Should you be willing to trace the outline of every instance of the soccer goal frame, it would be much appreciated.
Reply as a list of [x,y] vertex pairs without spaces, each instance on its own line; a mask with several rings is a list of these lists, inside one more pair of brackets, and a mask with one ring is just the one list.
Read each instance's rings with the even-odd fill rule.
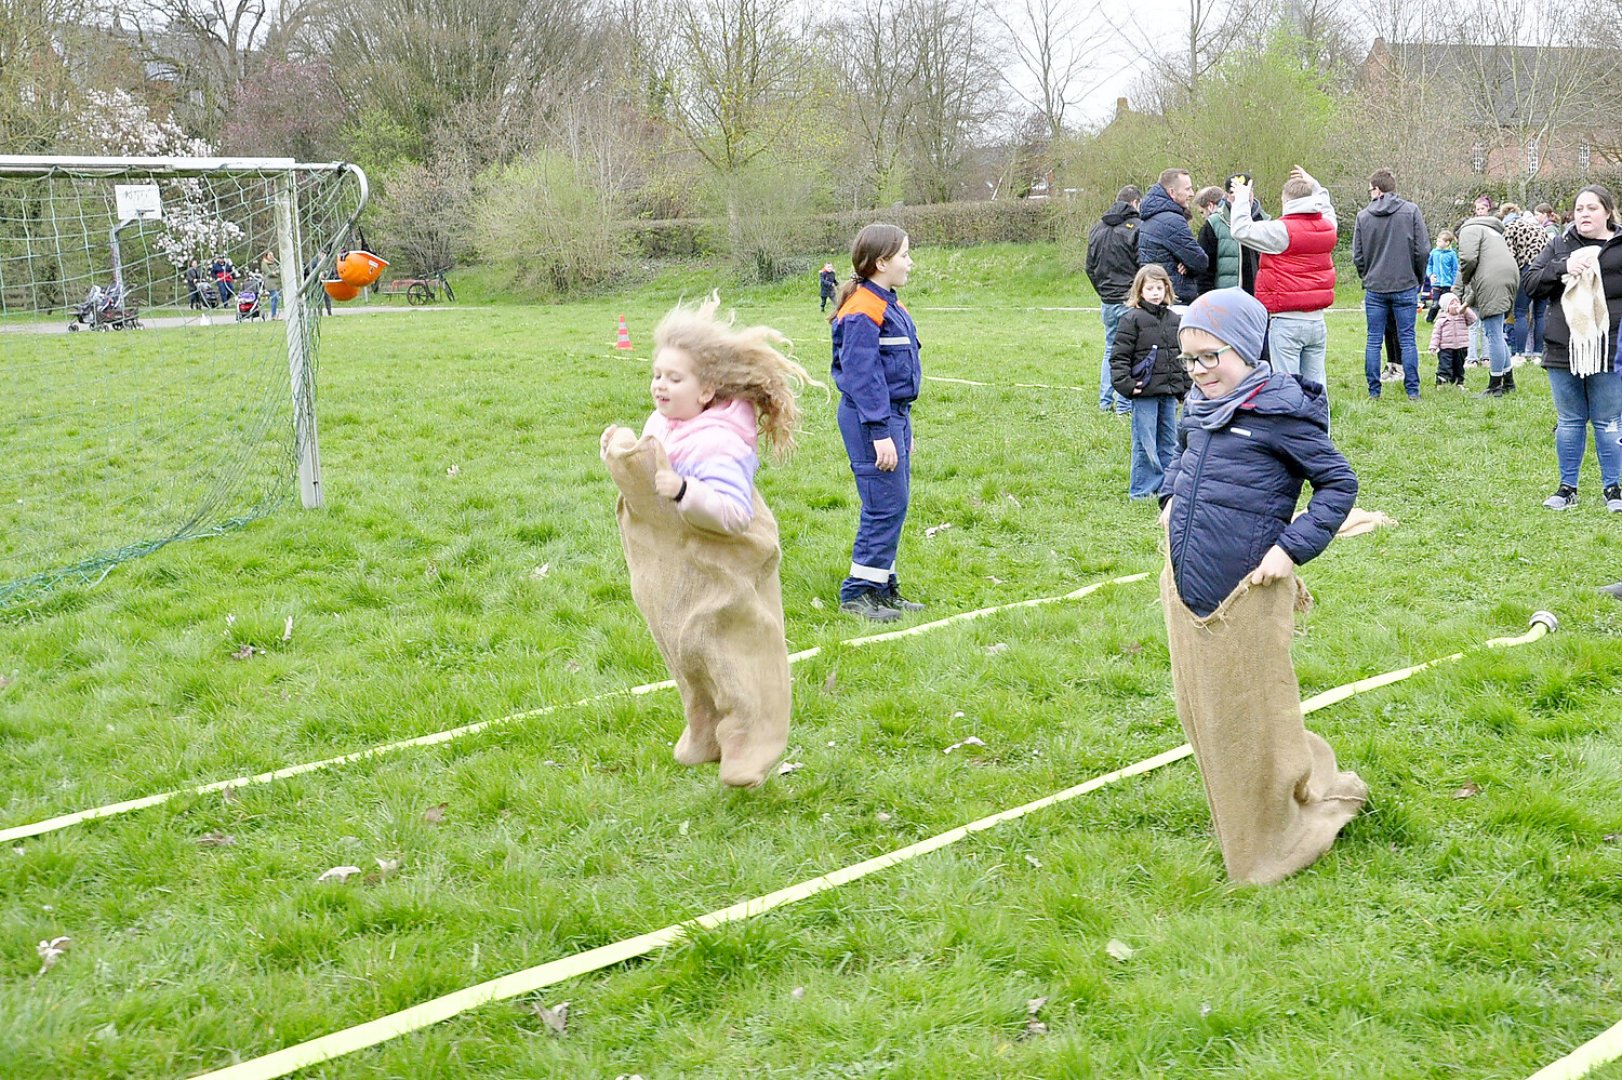
[[[0,177],[48,178],[57,176],[81,179],[156,181],[211,177],[250,176],[275,182],[274,210],[279,258],[285,279],[296,287],[283,290],[286,313],[286,336],[299,493],[303,508],[314,509],[324,504],[315,400],[312,323],[316,316],[311,297],[334,266],[341,249],[369,199],[369,184],[363,169],[349,162],[305,163],[292,158],[28,156],[0,156]],[[303,250],[296,178],[301,173],[326,173],[349,176],[359,187],[355,205],[345,224],[324,241],[307,273],[299,253]],[[111,238],[117,276],[117,231],[137,219],[133,218],[114,226]]]

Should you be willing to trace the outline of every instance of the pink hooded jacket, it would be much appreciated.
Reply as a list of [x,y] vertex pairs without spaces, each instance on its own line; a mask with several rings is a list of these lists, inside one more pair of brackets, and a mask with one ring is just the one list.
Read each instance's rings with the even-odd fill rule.
[[677,506],[687,523],[711,531],[737,535],[747,529],[753,517],[753,479],[759,463],[756,411],[752,403],[741,400],[717,401],[691,420],[670,420],[656,411],[646,421],[642,435],[655,437],[663,446],[675,472],[687,479],[687,489]]
[[1443,348],[1458,349],[1469,348],[1470,327],[1479,320],[1473,309],[1464,306],[1458,315],[1450,315],[1446,312],[1451,300],[1459,299],[1454,293],[1448,292],[1439,299],[1440,311],[1434,325],[1430,348],[1433,352]]

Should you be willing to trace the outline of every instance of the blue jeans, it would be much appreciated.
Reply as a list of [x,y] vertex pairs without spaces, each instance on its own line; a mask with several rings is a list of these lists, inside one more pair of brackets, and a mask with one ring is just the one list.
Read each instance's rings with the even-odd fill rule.
[[1131,458],[1128,495],[1135,500],[1158,496],[1164,479],[1165,469],[1177,452],[1177,401],[1172,395],[1151,396],[1131,399]]
[[1561,483],[1576,487],[1587,442],[1587,427],[1592,426],[1603,487],[1617,485],[1622,471],[1622,447],[1619,443],[1619,419],[1622,415],[1622,376],[1615,371],[1601,372],[1585,378],[1573,375],[1566,369],[1548,368],[1551,393],[1556,410],[1555,444]]
[[1504,333],[1505,314],[1500,314],[1482,317],[1479,322],[1484,338],[1484,347],[1488,357],[1490,374],[1500,376],[1511,369],[1509,346]]
[[[1542,354],[1544,345],[1544,332],[1549,299],[1532,300],[1524,290],[1519,290],[1514,305],[1515,331],[1511,346],[1513,352],[1517,354],[1533,353]],[[1526,348],[1530,339],[1531,349]]]
[[859,419],[855,405],[848,397],[842,397],[837,412],[837,421],[855,480],[861,508],[850,573],[840,587],[840,601],[852,600],[865,591],[885,591],[896,585],[895,562],[910,498],[910,451],[911,437],[910,406],[893,404],[887,428],[898,453],[898,465],[893,471],[882,471],[877,468],[875,448]]
[[281,291],[278,289],[268,290],[270,314],[270,318],[275,319],[279,310],[281,298]]
[[1126,311],[1126,304],[1102,303],[1101,312],[1105,334],[1103,359],[1101,363],[1099,409],[1107,411],[1112,408],[1123,414],[1130,411],[1131,403],[1113,390],[1110,366],[1110,355],[1119,321]]
[[1381,392],[1380,374],[1381,368],[1380,355],[1388,318],[1395,317],[1404,376],[1404,387],[1409,397],[1419,396],[1419,373],[1415,326],[1418,286],[1398,292],[1366,292],[1365,297],[1365,312],[1367,324],[1367,338],[1365,352],[1365,371],[1369,397],[1379,397]]
[[1326,386],[1326,360],[1327,338],[1326,323],[1321,319],[1303,319],[1274,316],[1269,323],[1268,335],[1272,366],[1277,370],[1299,375],[1304,381]]

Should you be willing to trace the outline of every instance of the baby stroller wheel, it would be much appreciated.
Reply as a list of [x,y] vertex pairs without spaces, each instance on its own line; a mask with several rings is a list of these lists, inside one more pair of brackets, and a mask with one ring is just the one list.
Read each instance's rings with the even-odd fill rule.
[[68,332],[77,332],[81,330],[81,326],[77,321],[68,323]]

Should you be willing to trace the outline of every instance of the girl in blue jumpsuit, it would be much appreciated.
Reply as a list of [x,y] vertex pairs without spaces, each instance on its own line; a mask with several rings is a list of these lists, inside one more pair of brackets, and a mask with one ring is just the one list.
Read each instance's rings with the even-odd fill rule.
[[857,486],[861,510],[849,574],[840,587],[841,610],[875,621],[890,622],[924,606],[901,597],[894,566],[910,495],[910,460],[913,440],[910,411],[921,385],[920,345],[913,322],[894,292],[906,283],[912,266],[907,233],[895,226],[874,223],[861,230],[851,247],[854,275],[841,287],[832,321],[833,377],[839,390],[838,423]]

